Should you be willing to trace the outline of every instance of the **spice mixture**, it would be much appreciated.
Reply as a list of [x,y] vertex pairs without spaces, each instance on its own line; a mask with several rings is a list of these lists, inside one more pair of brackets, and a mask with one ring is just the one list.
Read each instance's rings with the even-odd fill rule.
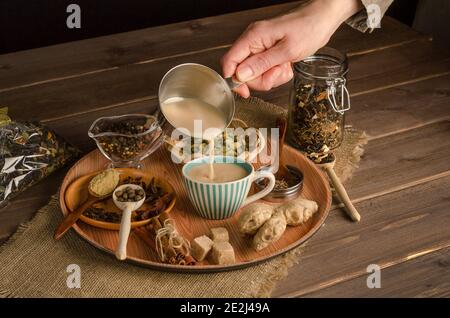
[[96,138],[99,144],[109,157],[115,161],[123,161],[132,160],[137,158],[147,151],[161,134],[161,130],[153,127],[155,124],[155,120],[151,118],[133,118],[126,121],[104,123],[100,126],[96,126],[93,130],[93,134],[107,133],[111,133],[110,135],[100,136]]
[[[167,208],[167,207],[172,201],[174,197],[174,193],[167,193],[156,183],[154,177],[147,183],[143,181],[140,177],[137,178],[127,177],[120,183],[125,184],[135,184],[140,186],[144,189],[146,197],[143,205],[137,210],[132,212],[131,218],[132,222],[140,221],[148,219],[158,215]],[[99,202],[82,213],[87,217],[100,221],[115,223],[121,223],[122,212],[108,211],[103,208],[104,204]]]
[[115,193],[116,196],[118,201],[123,202],[137,202],[143,199],[145,194],[143,189],[134,189],[130,187],[127,187],[123,190],[117,190]]
[[89,190],[94,194],[99,197],[108,195],[112,193],[119,183],[120,175],[116,170],[112,169],[107,170],[103,171],[97,175],[90,181],[89,186]]

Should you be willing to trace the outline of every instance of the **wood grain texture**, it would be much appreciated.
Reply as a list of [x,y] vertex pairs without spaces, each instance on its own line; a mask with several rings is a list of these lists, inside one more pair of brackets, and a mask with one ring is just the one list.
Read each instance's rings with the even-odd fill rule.
[[42,81],[55,80],[66,77],[79,77],[95,72],[107,72],[121,66],[142,62],[165,59],[170,56],[185,55],[196,51],[209,50],[225,45],[229,45],[254,20],[263,19],[280,14],[295,7],[298,3],[290,3],[274,6],[184,22],[95,38],[14,53],[0,56],[0,91],[24,85],[36,84]]
[[450,176],[442,178],[400,191],[392,193],[356,204],[357,209],[361,212],[362,220],[357,224],[344,221],[345,216],[339,213],[331,213],[324,227],[309,243],[299,265],[292,269],[287,279],[280,284],[274,295],[295,297],[304,295],[366,274],[366,269],[369,264],[377,264],[383,268],[393,264],[399,264],[429,251],[450,247],[450,194],[448,190],[450,186]]
[[[358,96],[352,98],[352,110],[346,113],[346,123],[365,131],[372,137],[377,137],[390,134],[446,119],[450,116],[450,75],[446,75],[427,80]],[[84,151],[89,151],[95,148],[95,144],[85,134],[92,122],[97,118],[110,115],[112,110],[106,109],[78,115],[70,118],[71,126],[67,126],[67,119],[54,120],[45,124],[61,134],[69,141]],[[133,102],[113,110],[116,115],[131,113],[150,113],[158,106],[157,99]],[[281,105],[287,103],[287,94],[283,100],[274,100],[276,104]],[[288,94],[289,84],[282,89]]]
[[[58,81],[65,78],[74,78],[95,73],[112,71],[122,66],[138,63],[158,62],[169,57],[188,55],[194,52],[215,50],[220,47],[228,47],[245,29],[249,24],[255,21],[272,17],[286,12],[299,5],[300,1],[296,3],[289,3],[196,20],[91,39],[9,54],[0,56],[0,92],[49,82]],[[380,30],[375,30],[369,37],[352,29],[344,24],[331,40],[330,45],[345,51],[352,51],[355,55],[397,45],[399,43],[414,41],[424,36],[387,16],[383,21],[383,29],[389,29],[390,33],[385,33]]]
[[[39,120],[51,121],[101,109],[113,111],[129,103],[140,101],[148,102],[156,100],[159,82],[162,77],[170,68],[181,63],[192,62],[204,64],[209,66],[220,72],[220,59],[226,51],[226,47],[208,52],[200,52],[182,56],[178,56],[151,63],[127,65],[108,72],[95,73],[80,77],[62,80],[10,91],[0,92],[0,104],[9,107],[11,115],[17,119],[22,119],[27,114],[31,114]],[[447,57],[442,51],[437,49],[428,41],[419,41],[423,44],[413,50],[395,47],[362,55],[357,55],[350,58],[350,68],[355,70],[353,74],[355,81],[350,77],[349,87],[352,93],[357,93],[363,90],[370,90],[377,89],[388,83],[378,80],[359,87],[352,87],[359,83],[368,81],[371,75],[386,78],[393,78],[397,81],[406,81],[428,75],[436,70],[448,66],[446,62],[439,62]],[[425,63],[420,72],[412,73],[411,69],[418,68],[423,63],[424,55],[434,52],[432,56],[434,64]],[[377,68],[375,61],[381,59],[386,60],[382,68]],[[284,85],[282,95],[287,96],[289,85]],[[377,45],[368,39],[367,48]],[[358,81],[364,77],[369,78],[362,81]],[[357,31],[351,30],[356,36]],[[273,94],[281,91],[276,89]],[[350,43],[360,43],[355,40]],[[409,49],[413,44],[407,44]]]
[[382,269],[381,274],[381,288],[368,289],[367,285],[367,273],[361,276],[306,295],[304,297],[422,297],[450,297],[450,248],[445,248],[434,253],[427,254],[400,264]]
[[[445,121],[371,141],[367,146],[364,158],[350,181],[345,185],[362,217],[361,225],[352,226],[359,234],[351,234],[351,223],[346,222],[345,213],[339,209],[333,210],[323,230],[316,237],[321,238],[322,232],[332,231],[333,239],[326,238],[329,242],[326,248],[314,238],[310,245],[318,254],[308,263],[312,267],[321,264],[333,265],[346,244],[357,244],[363,235],[374,235],[361,249],[349,254],[351,250],[346,250],[348,258],[354,260],[354,264],[360,264],[359,260],[353,258],[358,255],[367,259],[375,259],[387,248],[390,254],[383,255],[384,262],[404,262],[407,248],[409,254],[427,249],[421,240],[406,242],[408,236],[417,237],[421,235],[431,236],[429,241],[430,245],[436,243],[438,247],[444,246],[450,232],[447,228],[434,229],[436,222],[429,226],[421,213],[423,209],[417,204],[423,200],[430,204],[428,200],[441,200],[442,205],[436,207],[437,213],[443,214],[443,226],[448,218],[450,207],[448,203],[448,185],[450,173],[450,148],[447,144],[450,140],[450,121]],[[287,280],[281,284],[279,295],[295,293],[296,288],[306,288],[305,284],[310,284],[305,274],[309,269],[305,268],[304,261],[308,256],[307,252],[298,267],[292,269]],[[329,278],[326,284],[332,284],[356,274],[348,267],[348,262],[340,263],[341,273],[334,265],[329,270]],[[385,229],[379,233],[370,228],[377,223],[371,218],[371,214],[377,207],[383,215]],[[397,232],[410,223],[416,223],[424,227],[420,229],[411,229],[406,227],[404,233],[398,233],[398,237],[390,236],[392,232]],[[320,272],[308,290],[325,287],[320,284],[323,272]],[[397,213],[403,213],[409,209],[417,211],[418,215],[399,217]],[[439,231],[444,235],[439,242],[431,232]],[[436,176],[436,180],[429,181],[430,176]],[[430,145],[435,145],[435,149],[426,149]],[[416,190],[411,194],[411,186]],[[288,287],[291,282],[299,282]],[[424,186],[428,191],[421,191]],[[392,195],[393,200],[386,200]],[[396,207],[391,208],[395,201]],[[436,192],[437,197],[432,196]]]
[[447,75],[427,80],[400,86],[358,96],[352,98],[352,109],[346,115],[346,122],[357,128],[364,130],[372,138],[379,138],[435,122],[444,120],[450,118],[450,75]]
[[[365,95],[392,88],[400,87],[415,83],[442,77],[446,75],[450,74],[450,58],[447,52],[428,40],[422,40],[416,42],[372,52],[359,56],[349,56],[349,65],[348,88],[352,99],[362,95]],[[261,97],[267,101],[283,105],[287,105],[289,101],[289,91],[283,87],[279,87],[267,93],[256,93]]]
[[[288,227],[281,238],[261,251],[257,252],[251,247],[251,238],[242,235],[238,228],[237,221],[239,210],[233,217],[223,220],[209,220],[201,218],[195,211],[182,182],[181,165],[176,165],[172,162],[170,153],[163,146],[143,161],[143,171],[154,177],[166,180],[171,184],[177,196],[176,204],[169,214],[181,235],[190,241],[197,237],[209,234],[209,229],[213,227],[223,227],[227,228],[236,257],[236,263],[228,265],[212,265],[205,261],[193,267],[167,264],[160,263],[158,258],[153,251],[148,251],[148,246],[140,239],[131,235],[128,241],[127,260],[142,265],[160,269],[192,272],[196,271],[219,271],[236,269],[257,263],[285,253],[308,239],[321,227],[327,216],[331,203],[331,194],[328,183],[323,173],[308,159],[292,148],[286,146],[283,153],[286,164],[293,165],[300,168],[304,176],[302,196],[318,203],[319,211],[309,220],[300,226]],[[66,216],[70,211],[66,206],[79,206],[73,201],[66,201],[69,197],[65,195],[69,185],[80,177],[103,169],[108,161],[97,149],[85,156],[70,169],[62,184],[59,197],[62,210]],[[113,254],[118,243],[118,232],[100,229],[79,221],[73,227],[78,234],[97,248]],[[83,189],[84,197],[88,196],[87,191]]]
[[[372,140],[365,148],[365,153],[359,167],[355,172],[351,180],[345,186],[352,200],[360,200],[367,196],[373,195],[402,185],[411,183],[426,177],[436,175],[450,170],[450,123],[449,119],[440,120],[440,115],[438,111],[434,117],[438,122],[424,126],[420,129],[409,129],[404,132]],[[389,127],[381,124],[376,128],[383,132],[390,132]],[[396,122],[401,126],[402,116],[398,116]],[[390,118],[386,114],[378,117],[375,114],[374,118]],[[444,113],[450,109],[443,106],[440,112]],[[370,112],[366,114],[359,112],[362,116],[370,116]],[[356,119],[355,124],[360,123]],[[92,143],[91,148],[96,147]],[[357,126],[363,129],[362,125]],[[407,116],[408,112],[403,112]]]
[[383,138],[372,140],[365,148],[365,152],[359,168],[355,172],[353,176],[346,185],[347,191],[352,199],[356,199],[375,194],[381,192],[382,193],[399,185],[406,184],[431,176],[450,171],[450,120],[445,121],[415,129]]
[[[146,96],[141,95],[150,91],[150,87],[157,87],[158,79],[154,78],[149,82],[142,80],[140,74],[144,77],[145,73],[137,66],[133,67],[139,74],[123,72],[122,81],[115,77],[109,78],[99,75],[96,81],[79,82],[70,84],[66,87],[55,88],[54,83],[28,89],[21,94],[5,93],[0,95],[0,101],[2,105],[10,105],[10,112],[12,116],[19,118],[31,115],[37,118],[47,118],[46,124],[60,133],[77,146],[85,150],[92,149],[93,144],[88,142],[88,138],[84,132],[95,118],[112,113],[120,114],[134,112],[150,113],[157,105],[156,95]],[[421,49],[414,49],[410,47],[406,50],[396,48],[370,53],[365,60],[360,55],[352,66],[360,73],[352,72],[357,79],[353,80],[350,78],[349,86],[356,82],[365,81],[365,77],[379,74],[379,70],[372,66],[377,58],[392,59],[392,64],[384,70],[385,77],[389,78],[397,72],[417,66],[423,59],[423,51],[427,53],[434,52],[436,60],[444,57],[440,51],[433,47],[431,43],[424,41]],[[376,91],[365,99],[361,96],[354,97],[353,105],[357,106],[366,100],[377,101]],[[286,84],[282,88],[285,97],[278,97],[274,102],[286,105],[290,84]],[[419,53],[409,55],[408,62],[399,65],[398,60],[404,59],[404,53],[412,50]],[[371,87],[365,85],[365,89],[375,90],[383,86],[386,82],[373,82]],[[407,72],[403,80],[413,80],[418,73]],[[348,114],[364,115],[364,113],[352,111]],[[410,85],[399,86],[399,90],[403,89]],[[384,107],[389,107],[390,103],[383,103]],[[66,121],[71,121],[71,126],[67,125]],[[445,90],[441,90],[441,94],[445,94]],[[409,102],[404,98],[405,104]],[[388,61],[383,63],[388,66]],[[276,95],[276,91],[270,93]],[[84,76],[83,80],[89,78]],[[441,77],[434,79],[438,81]],[[151,92],[156,94],[156,90]],[[67,111],[68,107],[71,111]]]

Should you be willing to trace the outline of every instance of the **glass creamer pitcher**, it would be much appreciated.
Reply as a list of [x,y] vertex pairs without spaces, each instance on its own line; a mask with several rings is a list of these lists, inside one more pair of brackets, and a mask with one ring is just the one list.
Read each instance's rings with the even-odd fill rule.
[[110,166],[115,168],[120,167],[125,167],[140,168],[140,162],[156,150],[161,144],[163,140],[163,133],[156,116],[141,114],[130,114],[121,116],[101,117],[94,121],[88,132],[89,137],[94,139],[99,149],[105,157],[111,161]]

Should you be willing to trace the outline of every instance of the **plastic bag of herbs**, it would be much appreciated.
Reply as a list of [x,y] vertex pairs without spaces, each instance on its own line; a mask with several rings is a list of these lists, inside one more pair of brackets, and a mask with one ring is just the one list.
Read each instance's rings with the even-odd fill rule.
[[79,156],[79,151],[67,143],[60,137],[50,130],[37,123],[12,121],[7,114],[7,108],[0,108],[0,208],[4,207],[9,200],[74,159]]

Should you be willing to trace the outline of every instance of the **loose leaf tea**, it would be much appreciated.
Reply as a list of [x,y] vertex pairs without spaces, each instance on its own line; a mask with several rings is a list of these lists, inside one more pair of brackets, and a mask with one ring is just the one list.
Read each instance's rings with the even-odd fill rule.
[[284,178],[280,180],[277,179],[275,182],[274,190],[277,191],[284,190],[288,188],[289,186],[287,181]]
[[315,161],[320,161],[326,157],[329,150],[333,149],[339,146],[343,137],[344,120],[343,115],[335,111],[330,104],[328,100],[327,85],[309,84],[302,83],[296,87],[295,95],[292,101],[289,115],[288,138],[289,143],[295,147],[307,153],[309,157]]
[[[232,128],[227,128],[220,134],[214,138],[214,155],[219,156],[223,156],[242,157],[247,158],[248,154],[253,152],[261,146],[261,142],[259,132],[257,129],[251,128],[236,127],[236,129]],[[200,138],[186,136],[178,140],[167,138],[166,141],[169,145],[170,151],[174,152],[180,157],[189,161],[199,157],[211,155],[211,142]]]
[[79,155],[79,151],[67,143],[53,132],[39,124],[26,122],[22,123],[13,121],[7,116],[7,109],[0,109],[0,207],[6,204],[7,201],[71,161]]

